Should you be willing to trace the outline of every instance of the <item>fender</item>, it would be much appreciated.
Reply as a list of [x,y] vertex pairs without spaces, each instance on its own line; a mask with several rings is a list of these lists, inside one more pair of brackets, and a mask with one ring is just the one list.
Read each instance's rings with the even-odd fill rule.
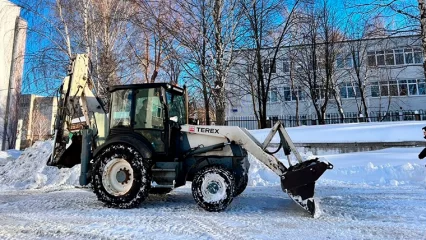
[[141,154],[144,159],[150,159],[152,158],[152,154],[154,150],[151,145],[144,137],[140,135],[135,133],[129,132],[130,133],[118,134],[109,135],[104,144],[103,144],[94,151],[93,156],[96,157],[96,156],[99,152],[100,151],[111,144],[120,143],[126,144],[135,148]]

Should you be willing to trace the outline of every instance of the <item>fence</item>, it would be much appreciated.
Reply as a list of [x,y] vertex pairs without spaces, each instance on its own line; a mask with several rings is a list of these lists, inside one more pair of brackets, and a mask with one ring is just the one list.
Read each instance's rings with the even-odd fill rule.
[[[426,111],[424,110],[413,111],[400,111],[378,112],[370,112],[368,118],[357,113],[353,112],[345,113],[345,117],[343,121],[338,113],[334,113],[326,114],[325,124],[352,123],[361,122],[376,122],[399,121],[411,121],[418,120],[416,121],[426,120]],[[316,115],[299,115],[299,121],[297,121],[296,116],[286,116],[282,115],[280,116],[269,116],[267,122],[268,127],[272,126],[276,121],[280,121],[287,127],[293,127],[303,125],[319,125],[319,120]],[[247,116],[245,117],[228,117],[226,121],[226,125],[231,126],[237,126],[246,128],[250,130],[258,129],[258,122],[254,116]]]

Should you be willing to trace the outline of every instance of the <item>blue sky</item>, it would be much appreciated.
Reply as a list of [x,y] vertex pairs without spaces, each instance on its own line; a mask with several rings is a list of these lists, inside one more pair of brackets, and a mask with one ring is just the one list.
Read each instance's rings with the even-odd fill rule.
[[[22,12],[23,16],[28,23],[29,30],[27,34],[27,42],[26,51],[28,55],[46,47],[50,43],[45,39],[44,41],[39,38],[35,38],[41,36],[31,31],[34,26],[44,26],[47,30],[50,26],[43,19],[27,11],[23,10]],[[31,62],[29,58],[26,58],[23,86],[23,93],[33,93],[41,95],[51,95],[54,89],[53,85],[47,87],[42,84],[35,84],[37,83],[36,79],[46,80],[48,79],[43,79],[36,73],[32,73],[34,66],[34,62]],[[363,14],[356,13],[361,10],[358,8],[347,8],[343,2],[350,2],[347,0],[328,0],[332,6],[339,14],[341,16],[342,24],[348,23],[347,19],[351,16],[354,18],[361,18]],[[51,64],[55,66],[50,70],[55,72],[54,76],[58,79],[54,82],[58,87],[62,81],[62,77],[65,76],[65,66],[57,66],[64,64],[61,62],[54,64],[54,60]],[[390,18],[385,18],[386,23],[397,28],[400,24],[403,24],[403,18],[400,16],[394,16]],[[417,7],[416,0],[397,0],[403,3],[411,4]],[[357,4],[368,3],[376,0],[354,0],[352,3],[356,1]],[[390,12],[383,11],[381,16],[386,16]],[[18,0],[10,0],[15,3],[24,2]],[[49,13],[45,11],[43,14],[48,15]],[[49,79],[50,83],[54,79]],[[28,2],[32,2],[31,0],[27,0]],[[37,7],[43,7],[42,5]]]

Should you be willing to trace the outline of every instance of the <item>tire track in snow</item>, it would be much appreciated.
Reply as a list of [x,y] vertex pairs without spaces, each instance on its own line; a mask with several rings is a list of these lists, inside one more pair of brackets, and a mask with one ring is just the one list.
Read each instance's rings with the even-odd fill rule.
[[[198,229],[198,232],[205,233],[214,238],[212,239],[228,239],[232,240],[247,239],[253,239],[247,236],[241,232],[236,232],[235,229],[228,227],[225,221],[219,220],[222,218],[214,217],[213,219],[208,215],[215,214],[220,214],[227,215],[223,212],[219,213],[211,213],[207,212],[199,215],[190,215],[181,217],[187,222],[195,224],[195,228]],[[201,216],[205,214],[207,216]],[[233,219],[228,219],[231,221]]]

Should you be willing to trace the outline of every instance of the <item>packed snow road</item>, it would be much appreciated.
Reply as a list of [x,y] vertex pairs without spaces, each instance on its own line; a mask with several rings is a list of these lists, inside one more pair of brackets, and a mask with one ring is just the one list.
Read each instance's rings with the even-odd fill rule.
[[[420,161],[417,156],[424,147],[402,148],[391,148],[367,152],[325,155],[317,153],[335,166],[317,181],[316,196],[323,214],[315,220],[281,191],[279,178],[257,160],[250,157],[249,186],[244,193],[235,199],[226,211],[218,213],[205,212],[194,202],[189,185],[176,189],[168,195],[152,195],[137,208],[127,210],[106,208],[89,189],[76,188],[80,172],[79,166],[69,169],[59,169],[45,166],[52,149],[52,142],[39,142],[22,152],[0,152],[0,239],[269,239],[407,239],[426,240],[426,161]],[[405,122],[399,123],[345,124],[333,126],[318,126],[294,128],[294,132],[288,131],[300,142],[316,142],[347,138],[359,142],[368,142],[385,140],[416,141],[424,137],[420,131],[425,122]],[[269,130],[258,130],[255,134],[261,142]],[[326,134],[311,134],[326,128]],[[355,138],[351,131],[359,134]],[[308,158],[309,152],[303,154]]]
[[412,186],[406,187],[351,185],[332,186],[328,185],[319,185],[316,194],[321,202],[322,215],[317,219],[312,218],[281,191],[280,186],[262,187],[249,187],[241,196],[236,198],[226,212],[214,213],[206,212],[194,203],[189,187],[180,188],[167,195],[152,195],[139,208],[126,210],[105,208],[89,189],[67,188],[0,192],[0,239],[314,239],[426,239],[426,188]]

